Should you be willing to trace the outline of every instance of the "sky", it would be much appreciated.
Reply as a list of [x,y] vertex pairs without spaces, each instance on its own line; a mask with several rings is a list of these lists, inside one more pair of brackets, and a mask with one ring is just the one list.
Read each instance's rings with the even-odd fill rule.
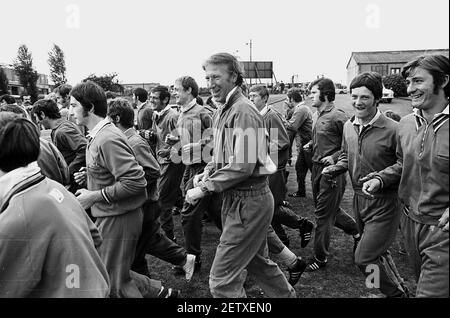
[[0,28],[3,32],[0,47],[0,63],[12,63],[21,44],[26,44],[33,56],[34,66],[38,72],[49,74],[48,53],[55,42],[64,51],[69,84],[75,84],[93,73],[97,75],[116,72],[121,83],[159,83],[170,86],[180,76],[189,75],[195,78],[200,86],[206,86],[202,64],[211,53],[226,52],[233,54],[243,61],[250,60],[250,46],[245,44],[252,40],[252,61],[272,61],[275,76],[278,81],[290,82],[293,75],[296,82],[312,81],[320,74],[346,85],[346,66],[353,51],[369,51],[431,49],[449,49],[449,0],[318,0],[314,1],[286,0],[130,0],[124,1],[108,0],[17,0],[2,2],[1,9]]

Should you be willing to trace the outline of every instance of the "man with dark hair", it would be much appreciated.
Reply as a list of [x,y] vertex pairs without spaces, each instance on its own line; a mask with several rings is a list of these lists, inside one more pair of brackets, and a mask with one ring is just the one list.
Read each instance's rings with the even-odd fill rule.
[[405,245],[412,262],[417,280],[416,297],[449,297],[449,237],[448,233],[449,205],[449,83],[449,59],[442,55],[423,55],[409,62],[403,67],[402,74],[408,85],[407,91],[412,100],[413,113],[405,116],[400,120],[397,137],[397,163],[377,173],[370,173],[363,181],[362,191],[372,197],[399,183],[398,194],[404,206],[400,221],[401,229],[406,240]]
[[34,298],[65,297],[107,297],[109,293],[108,274],[104,265],[96,250],[96,246],[101,245],[101,238],[96,227],[86,215],[77,200],[61,185],[43,176],[36,162],[40,151],[39,131],[31,121],[9,112],[1,112],[0,117],[0,200],[0,297],[30,297]]
[[[48,141],[41,137],[40,140],[40,153],[37,162],[40,168],[43,175],[65,186],[70,186],[70,176],[68,166],[62,154],[52,142]],[[16,105],[4,105],[0,107],[0,112],[11,112],[20,116],[27,119],[27,114],[23,109]]]
[[362,183],[360,179],[371,173],[378,171],[390,166],[396,162],[396,141],[398,124],[394,121],[389,119],[377,109],[382,96],[382,79],[380,74],[372,72],[359,75],[353,79],[350,85],[350,92],[355,116],[345,123],[343,134],[342,152],[336,164],[325,167],[322,171],[322,175],[336,176],[349,170],[354,192],[353,206],[361,239],[355,252],[355,263],[367,277],[375,264],[379,272],[379,290],[388,297],[408,297],[408,292],[391,256],[388,248],[394,242],[399,225],[401,208],[397,193],[398,185],[394,183],[370,198],[362,192]]
[[[198,174],[202,173],[210,158],[204,156],[205,152],[205,146],[211,141],[212,133],[211,129],[212,125],[212,118],[210,112],[204,107],[197,104],[197,100],[199,89],[195,80],[189,76],[184,76],[175,80],[173,91],[177,103],[180,107],[180,114],[178,118],[176,136],[167,135],[166,140],[167,144],[179,146],[174,149],[180,149],[181,156],[181,160],[185,166],[184,173],[182,179],[182,186],[185,193],[193,187],[193,178]],[[195,255],[196,259],[196,270],[200,269],[201,263],[200,259],[201,251],[202,219],[205,211],[208,207],[208,200],[201,200],[195,204],[190,204],[185,202],[181,211],[181,217],[185,242],[185,247],[188,253]]]
[[243,67],[232,54],[220,53],[211,56],[203,65],[206,75],[206,81],[213,97],[218,104],[222,105],[214,123],[214,141],[213,158],[201,174],[194,179],[194,188],[186,192],[186,202],[193,204],[211,192],[223,192],[222,215],[222,223],[223,229],[212,266],[209,279],[210,290],[213,297],[245,297],[244,283],[246,276],[246,270],[253,275],[269,297],[295,297],[295,291],[290,285],[276,263],[272,262],[268,257],[267,242],[267,235],[274,209],[274,201],[268,185],[267,176],[275,172],[276,167],[268,155],[268,141],[262,117],[249,100],[243,96],[240,87],[243,81]]
[[157,86],[151,90],[149,101],[153,112],[153,125],[152,130],[156,139],[156,155],[161,168],[161,175],[158,182],[159,197],[161,208],[161,213],[160,218],[162,227],[168,237],[175,241],[174,228],[172,209],[175,205],[176,201],[182,196],[180,187],[184,168],[180,158],[175,161],[172,160],[171,151],[171,146],[166,143],[166,137],[170,134],[175,134],[179,115],[169,104],[170,98],[170,94],[168,88],[164,86]]
[[296,140],[297,155],[297,159],[295,166],[297,177],[297,183],[298,187],[296,192],[289,194],[292,197],[305,197],[306,195],[305,180],[308,170],[312,170],[311,154],[304,151],[303,146],[310,142],[312,137],[312,112],[306,104],[302,102],[301,91],[299,88],[291,88],[288,92],[286,101],[293,110],[293,114],[288,120],[287,127],[290,143],[290,154],[291,152],[294,140]]
[[152,118],[152,111],[149,116],[144,116],[144,109],[150,107],[148,96],[148,92],[144,88],[138,87],[133,92],[133,101],[136,106],[135,115],[135,126],[142,130],[147,130],[152,127],[152,123],[147,121],[146,117]]
[[159,220],[160,210],[158,202],[157,184],[157,180],[159,176],[159,165],[152,153],[148,144],[137,132],[133,126],[134,120],[134,111],[128,101],[122,98],[117,98],[108,105],[108,116],[111,120],[125,135],[134,153],[139,164],[143,167],[147,184],[147,192],[148,198],[142,207],[144,215],[142,229],[137,245],[135,258],[133,264],[132,269],[139,273],[149,276],[145,255],[150,254],[181,268],[186,275],[186,279],[189,281],[193,274],[194,269],[195,255],[186,254],[186,250],[171,240],[162,232]]
[[68,166],[71,182],[70,191],[74,193],[78,188],[73,176],[75,172],[78,172],[81,168],[86,166],[85,158],[86,154],[86,147],[87,141],[75,124],[61,117],[57,104],[52,99],[44,99],[36,102],[33,106],[32,113],[37,123],[41,124],[46,129],[51,129],[51,139],[63,156]]
[[72,88],[72,86],[68,84],[62,84],[56,88],[55,91],[57,99],[57,101],[61,106],[63,108],[69,108],[70,104],[70,92]]
[[0,105],[5,105],[5,104],[9,105],[13,105],[17,103],[16,102],[15,98],[8,94],[3,94],[5,95],[0,96]]
[[322,175],[323,168],[336,162],[341,152],[343,126],[348,119],[344,111],[335,107],[334,103],[335,97],[335,88],[334,83],[329,79],[325,78],[321,78],[311,83],[310,97],[312,101],[312,106],[317,108],[317,118],[314,124],[312,139],[308,144],[304,146],[305,150],[312,151],[312,160],[313,164],[312,175],[312,189],[315,208],[316,224],[314,239],[314,256],[310,261],[307,270],[314,271],[326,266],[331,236],[331,229],[333,225],[341,229],[347,234],[354,236],[354,249],[360,236],[353,218],[340,208],[340,204],[345,190],[346,180],[343,174],[333,178],[327,175]]
[[99,253],[103,260],[108,271],[111,283],[111,297],[156,297],[162,288],[161,283],[155,284],[147,277],[130,270],[134,259],[136,246],[142,227],[143,216],[141,207],[147,199],[145,175],[143,169],[136,160],[133,152],[122,132],[107,119],[107,105],[106,96],[102,88],[90,80],[75,86],[71,91],[71,98],[70,102],[77,124],[86,126],[89,130],[86,160],[87,170],[75,174],[75,179],[80,185],[87,186],[87,189],[81,189],[76,192],[77,199],[85,209],[91,208],[92,214],[96,218],[96,223],[104,240],[99,249]]

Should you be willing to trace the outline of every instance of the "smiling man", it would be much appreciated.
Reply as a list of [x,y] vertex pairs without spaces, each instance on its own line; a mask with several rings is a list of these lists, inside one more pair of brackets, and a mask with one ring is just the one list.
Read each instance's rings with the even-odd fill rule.
[[254,276],[269,297],[295,297],[295,292],[277,265],[268,258],[267,235],[274,209],[274,200],[269,188],[267,176],[275,172],[276,167],[268,155],[268,141],[262,116],[253,104],[242,94],[240,86],[243,82],[243,68],[232,54],[221,53],[210,56],[203,65],[208,86],[216,103],[220,104],[214,123],[214,144],[212,161],[207,165],[203,174],[197,176],[194,181],[194,188],[187,192],[186,201],[192,204],[211,192],[223,192],[222,217],[223,229],[211,269],[209,284],[212,296],[235,298],[247,296],[243,286],[246,278],[245,269]]
[[363,185],[362,189],[368,196],[400,182],[398,193],[404,207],[400,223],[406,241],[405,244],[414,267],[417,281],[416,297],[449,297],[449,236],[448,232],[449,204],[449,98],[450,91],[449,78],[449,59],[442,55],[425,55],[412,60],[403,67],[402,74],[408,85],[407,90],[412,99],[413,113],[403,117],[399,123],[397,142],[397,163],[377,173],[370,174]]
[[361,239],[355,252],[355,262],[365,275],[371,274],[370,266],[377,265],[380,273],[380,291],[388,297],[408,297],[408,292],[398,272],[388,249],[395,239],[400,219],[400,204],[397,193],[397,183],[385,188],[373,197],[366,196],[362,191],[362,183],[360,179],[371,173],[384,169],[396,162],[396,148],[397,122],[388,118],[377,109],[382,95],[382,79],[380,74],[372,72],[359,75],[351,83],[350,88],[352,103],[355,115],[344,125],[342,153],[336,165],[328,166],[322,170],[322,174],[336,176],[348,170],[350,175],[354,191],[353,207]]

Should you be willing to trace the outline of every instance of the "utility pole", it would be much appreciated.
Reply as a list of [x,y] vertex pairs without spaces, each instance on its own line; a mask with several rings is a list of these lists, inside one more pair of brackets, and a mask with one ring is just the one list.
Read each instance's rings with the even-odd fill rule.
[[[249,45],[250,53],[250,62],[252,62],[252,39],[250,39],[250,41],[245,44],[248,45]],[[251,78],[250,77],[250,87],[252,84]]]

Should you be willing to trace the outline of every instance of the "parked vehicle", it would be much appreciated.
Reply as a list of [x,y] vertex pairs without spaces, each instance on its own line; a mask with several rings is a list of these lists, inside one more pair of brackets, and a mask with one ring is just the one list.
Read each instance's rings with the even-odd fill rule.
[[384,103],[391,103],[394,97],[394,93],[393,90],[386,88],[383,85],[383,95],[381,99],[381,102]]

